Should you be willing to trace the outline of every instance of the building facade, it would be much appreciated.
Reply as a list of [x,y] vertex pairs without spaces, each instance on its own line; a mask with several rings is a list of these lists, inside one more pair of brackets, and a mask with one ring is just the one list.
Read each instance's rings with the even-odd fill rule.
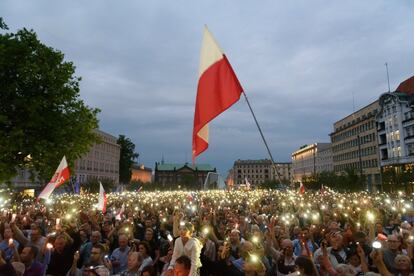
[[34,180],[30,179],[33,178],[32,174],[29,170],[25,169],[18,169],[17,171],[17,175],[10,180],[10,183],[12,183],[13,188],[19,190],[31,190],[34,197],[34,191],[39,189],[42,187],[43,183],[40,182],[37,178],[38,177],[34,177]]
[[[239,160],[241,159],[235,161],[232,169],[234,174],[233,181],[234,185],[239,185],[246,184],[246,179],[252,185],[259,185],[269,181],[279,180],[278,179],[277,175],[274,171],[271,160],[266,159],[256,160]],[[281,180],[283,184],[290,184],[292,179],[291,174],[291,163],[287,162],[278,162],[280,163],[275,163]]]
[[150,168],[145,167],[143,164],[139,165],[135,163],[134,163],[131,168],[131,180],[132,182],[151,183],[152,181],[152,169]]
[[398,87],[396,92],[382,94],[379,99],[380,110],[377,116],[377,123],[379,147],[380,161],[383,180],[383,187],[385,191],[394,191],[401,188],[402,184],[407,192],[414,192],[414,78],[411,78],[412,83],[411,88],[405,84],[411,79],[404,82]]
[[302,182],[303,177],[309,177],[323,171],[332,171],[332,156],[331,143],[315,143],[303,146],[296,151],[292,153],[292,168],[293,182],[296,183]]
[[86,183],[91,180],[104,180],[113,181],[117,186],[119,183],[119,171],[120,151],[120,147],[117,143],[117,138],[109,134],[99,130],[95,130],[103,142],[99,144],[94,144],[88,153],[76,160],[74,166],[75,170],[74,172],[77,180],[81,184]]
[[372,191],[379,190],[381,184],[379,154],[377,139],[378,136],[376,124],[376,116],[379,110],[379,101],[377,100],[342,119],[334,123],[334,130],[330,135],[332,144],[333,164],[334,173],[340,174],[346,172],[346,170],[354,170],[358,174],[365,176],[366,180],[365,187],[360,187]]
[[327,147],[320,147],[320,148],[317,153],[316,158],[316,171],[320,173],[321,172],[332,172],[333,170],[332,147],[330,142]]
[[164,188],[172,189],[181,188],[198,189],[203,189],[205,181],[207,177],[208,173],[216,173],[216,168],[214,168],[208,164],[198,164],[194,165],[186,163],[185,164],[167,163],[162,162],[160,163],[155,163],[154,178],[154,183]]

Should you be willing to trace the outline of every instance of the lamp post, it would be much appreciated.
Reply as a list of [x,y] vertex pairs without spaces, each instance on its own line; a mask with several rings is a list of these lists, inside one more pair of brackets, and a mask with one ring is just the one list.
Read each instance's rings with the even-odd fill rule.
[[360,141],[359,128],[358,129],[357,139],[358,149],[359,166],[360,172],[360,177],[362,185],[362,190],[366,189],[365,188],[365,186],[362,180],[363,172],[362,164],[361,151],[361,145]]

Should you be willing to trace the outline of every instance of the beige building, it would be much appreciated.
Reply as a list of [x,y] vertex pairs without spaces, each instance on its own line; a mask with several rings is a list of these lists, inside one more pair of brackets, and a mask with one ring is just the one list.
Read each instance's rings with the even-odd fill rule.
[[305,176],[308,177],[314,174],[324,171],[332,171],[332,156],[331,143],[315,143],[303,146],[296,151],[292,153],[292,170],[293,180],[295,183],[302,182],[302,180]]
[[365,189],[372,191],[377,189],[381,185],[380,170],[380,164],[379,159],[377,138],[376,115],[379,109],[379,103],[378,100],[334,123],[334,131],[330,134],[332,143],[333,163],[334,172],[338,173],[342,173],[349,169],[353,169],[358,173],[366,176],[366,185]]
[[81,184],[93,179],[102,180],[110,180],[119,185],[119,169],[120,151],[120,147],[117,143],[117,138],[109,134],[99,130],[96,131],[102,140],[102,143],[93,145],[88,153],[76,160],[74,165],[76,178]]
[[[246,184],[246,179],[252,185],[259,185],[267,181],[279,180],[276,174],[272,168],[272,164],[270,160],[266,159],[256,160],[242,160],[238,159],[240,160],[235,161],[232,169],[234,174],[233,180],[235,185]],[[291,180],[291,163],[287,162],[283,163],[275,163],[282,182],[284,184],[290,184]]]

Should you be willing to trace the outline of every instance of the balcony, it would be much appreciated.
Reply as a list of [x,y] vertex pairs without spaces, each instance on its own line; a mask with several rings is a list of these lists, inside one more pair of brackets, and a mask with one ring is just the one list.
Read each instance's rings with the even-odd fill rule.
[[385,124],[381,123],[383,124],[379,124],[377,127],[377,131],[380,132],[385,130]]
[[395,165],[398,164],[406,164],[413,163],[414,161],[414,155],[410,156],[400,157],[394,157],[383,160],[382,158],[381,162],[381,166]]
[[414,121],[414,117],[412,117],[407,119],[406,119],[402,121],[403,124],[407,122]]
[[405,136],[404,141],[406,141],[412,139],[414,139],[414,135],[410,135],[406,137]]

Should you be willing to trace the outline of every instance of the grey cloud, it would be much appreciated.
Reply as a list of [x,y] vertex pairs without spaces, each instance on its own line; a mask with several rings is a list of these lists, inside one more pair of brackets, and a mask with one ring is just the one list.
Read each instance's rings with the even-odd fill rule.
[[[398,83],[414,74],[414,56],[412,52],[414,23],[411,19],[414,5],[411,1],[373,1],[269,1],[252,2],[234,1],[72,1],[60,2],[49,0],[27,1],[5,0],[0,3],[1,14],[12,30],[23,27],[33,28],[46,44],[61,50],[77,67],[77,75],[82,76],[81,96],[87,104],[101,108],[100,120],[102,129],[115,135],[124,134],[133,139],[140,154],[140,161],[151,167],[163,154],[166,160],[172,162],[191,161],[191,140],[198,71],[198,66],[203,24],[208,24],[233,66],[252,104],[275,158],[281,161],[289,161],[291,152],[302,145],[318,141],[328,141],[333,123],[352,112],[352,94],[357,109],[371,102],[387,89],[384,63],[389,62],[391,89],[395,89]],[[224,174],[237,158],[267,158],[266,152],[246,103],[242,100],[211,123],[210,148],[197,160],[215,165]]]

